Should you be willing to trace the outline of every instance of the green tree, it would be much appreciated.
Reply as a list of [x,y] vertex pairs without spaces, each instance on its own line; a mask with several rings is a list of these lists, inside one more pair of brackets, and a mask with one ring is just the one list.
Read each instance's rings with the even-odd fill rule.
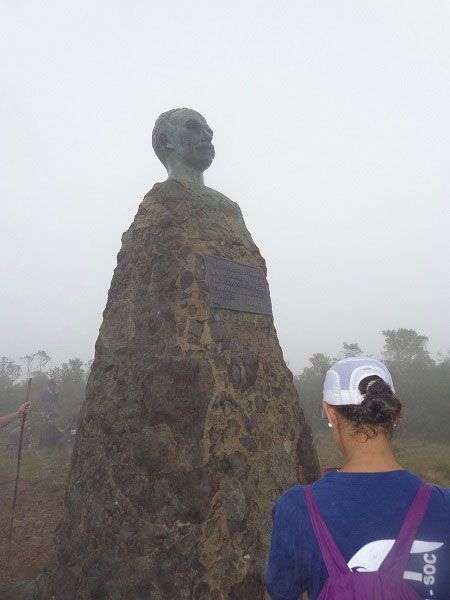
[[360,347],[358,343],[351,343],[343,342],[343,358],[357,357],[363,354],[363,352]]
[[33,363],[34,363],[36,358],[36,354],[27,354],[29,355],[22,356],[21,359],[25,364],[27,378],[29,378],[31,374],[32,370]]
[[34,355],[38,365],[38,370],[41,374],[43,372],[46,366],[51,359],[51,358],[47,353],[45,350],[38,350]]
[[7,357],[4,356],[0,358],[0,389],[6,389],[12,386],[19,377],[21,373],[21,367],[13,361]]
[[309,359],[310,364],[311,362],[311,367],[307,367],[306,370],[310,369],[312,374],[319,377],[323,377],[333,362],[332,358],[326,354],[320,353],[314,353]]
[[329,355],[322,353],[315,353],[309,358],[310,366],[305,367],[294,379],[294,383],[298,389],[300,400],[308,422],[314,432],[323,429],[322,414],[322,390],[324,378],[327,371],[334,361]]
[[60,425],[66,428],[75,424],[77,419],[80,408],[85,396],[86,373],[83,362],[78,358],[73,358],[49,371],[49,376],[53,383],[58,396],[58,401],[60,413]]
[[426,347],[428,340],[427,336],[418,334],[415,330],[411,329],[400,328],[396,330],[383,330],[382,334],[385,336],[383,355],[386,361],[393,363],[399,368],[406,367],[415,364],[430,364],[432,360]]
[[[22,367],[7,357],[1,357],[0,362],[0,414],[12,412],[16,410],[20,403],[24,402],[26,395],[26,381],[20,379]],[[32,397],[33,395],[33,386],[32,388]]]
[[403,426],[402,431],[404,436],[425,441],[448,441],[447,425],[448,421],[448,400],[450,392],[450,360],[446,357],[439,357],[436,361],[432,359],[427,349],[428,337],[418,333],[412,329],[400,328],[396,330],[386,330],[382,332],[385,337],[383,356],[389,367],[393,376],[395,391],[403,406],[402,415]]

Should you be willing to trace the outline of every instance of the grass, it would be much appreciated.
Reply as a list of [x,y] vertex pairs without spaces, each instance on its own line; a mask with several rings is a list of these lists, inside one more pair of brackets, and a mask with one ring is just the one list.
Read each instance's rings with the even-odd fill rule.
[[[50,451],[31,451],[26,448],[23,452],[21,463],[20,480],[26,482],[39,493],[55,493],[60,491],[64,491],[68,468],[70,463],[70,455],[66,451],[58,449]],[[12,487],[16,476],[17,460],[17,454],[0,447],[0,483],[7,482],[11,485],[7,487]]]
[[[399,463],[405,468],[414,472],[430,483],[435,483],[446,487],[450,487],[450,444],[429,443],[421,440],[414,440],[402,437],[394,440],[394,446]],[[342,457],[329,433],[320,433],[314,435],[314,439],[322,468],[335,467],[342,464]]]
[[[450,487],[450,444],[432,443],[400,437],[394,443],[397,457],[401,465],[419,475],[428,482]],[[24,449],[21,466],[21,481],[24,481],[39,493],[63,493],[70,461],[70,454],[68,450],[57,449],[46,451],[32,451]],[[321,432],[314,435],[314,439],[322,468],[336,467],[342,464],[342,458],[329,432]],[[5,447],[0,447],[0,484],[8,484],[8,488],[12,486],[15,478],[17,461],[16,452],[12,452]],[[5,488],[1,486],[0,491]]]
[[[401,465],[419,475],[428,482],[450,487],[450,444],[429,443],[424,441],[404,438],[397,438],[394,443],[396,454]],[[21,480],[26,482],[38,492],[52,493],[64,490],[70,459],[69,451],[57,449],[49,451],[32,451],[25,449],[23,453],[21,468]],[[322,468],[336,467],[342,464],[342,458],[332,439],[331,435],[327,432],[313,435]],[[17,457],[16,453],[0,447],[0,483],[14,481],[16,471]]]

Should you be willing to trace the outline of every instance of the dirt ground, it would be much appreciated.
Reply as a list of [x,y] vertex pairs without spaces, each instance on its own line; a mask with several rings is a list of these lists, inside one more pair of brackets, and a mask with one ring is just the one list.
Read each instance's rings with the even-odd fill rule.
[[34,578],[51,557],[53,550],[53,536],[56,528],[62,516],[63,504],[63,490],[50,494],[37,493],[33,486],[25,482],[20,485],[16,511],[9,569],[6,568],[7,540],[10,525],[12,497],[14,482],[10,481],[0,484],[0,583]]

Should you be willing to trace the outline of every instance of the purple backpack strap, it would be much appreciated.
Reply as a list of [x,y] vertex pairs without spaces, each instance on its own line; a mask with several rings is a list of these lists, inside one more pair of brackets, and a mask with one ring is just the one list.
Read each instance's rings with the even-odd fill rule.
[[433,488],[432,485],[422,483],[408,511],[398,536],[394,545],[380,567],[380,571],[391,573],[394,577],[402,579],[404,571],[406,570],[413,542],[427,509]]
[[348,566],[345,560],[332,537],[330,532],[321,515],[312,491],[312,487],[308,484],[304,489],[309,514],[315,535],[324,561],[327,568],[328,574],[331,577],[340,574],[349,572]]

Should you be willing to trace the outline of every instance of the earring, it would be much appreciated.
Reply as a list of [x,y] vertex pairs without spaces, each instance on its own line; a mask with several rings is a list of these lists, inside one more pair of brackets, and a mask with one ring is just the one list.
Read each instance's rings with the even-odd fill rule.
[[330,428],[334,427],[333,426],[331,422],[328,422],[328,427]]

